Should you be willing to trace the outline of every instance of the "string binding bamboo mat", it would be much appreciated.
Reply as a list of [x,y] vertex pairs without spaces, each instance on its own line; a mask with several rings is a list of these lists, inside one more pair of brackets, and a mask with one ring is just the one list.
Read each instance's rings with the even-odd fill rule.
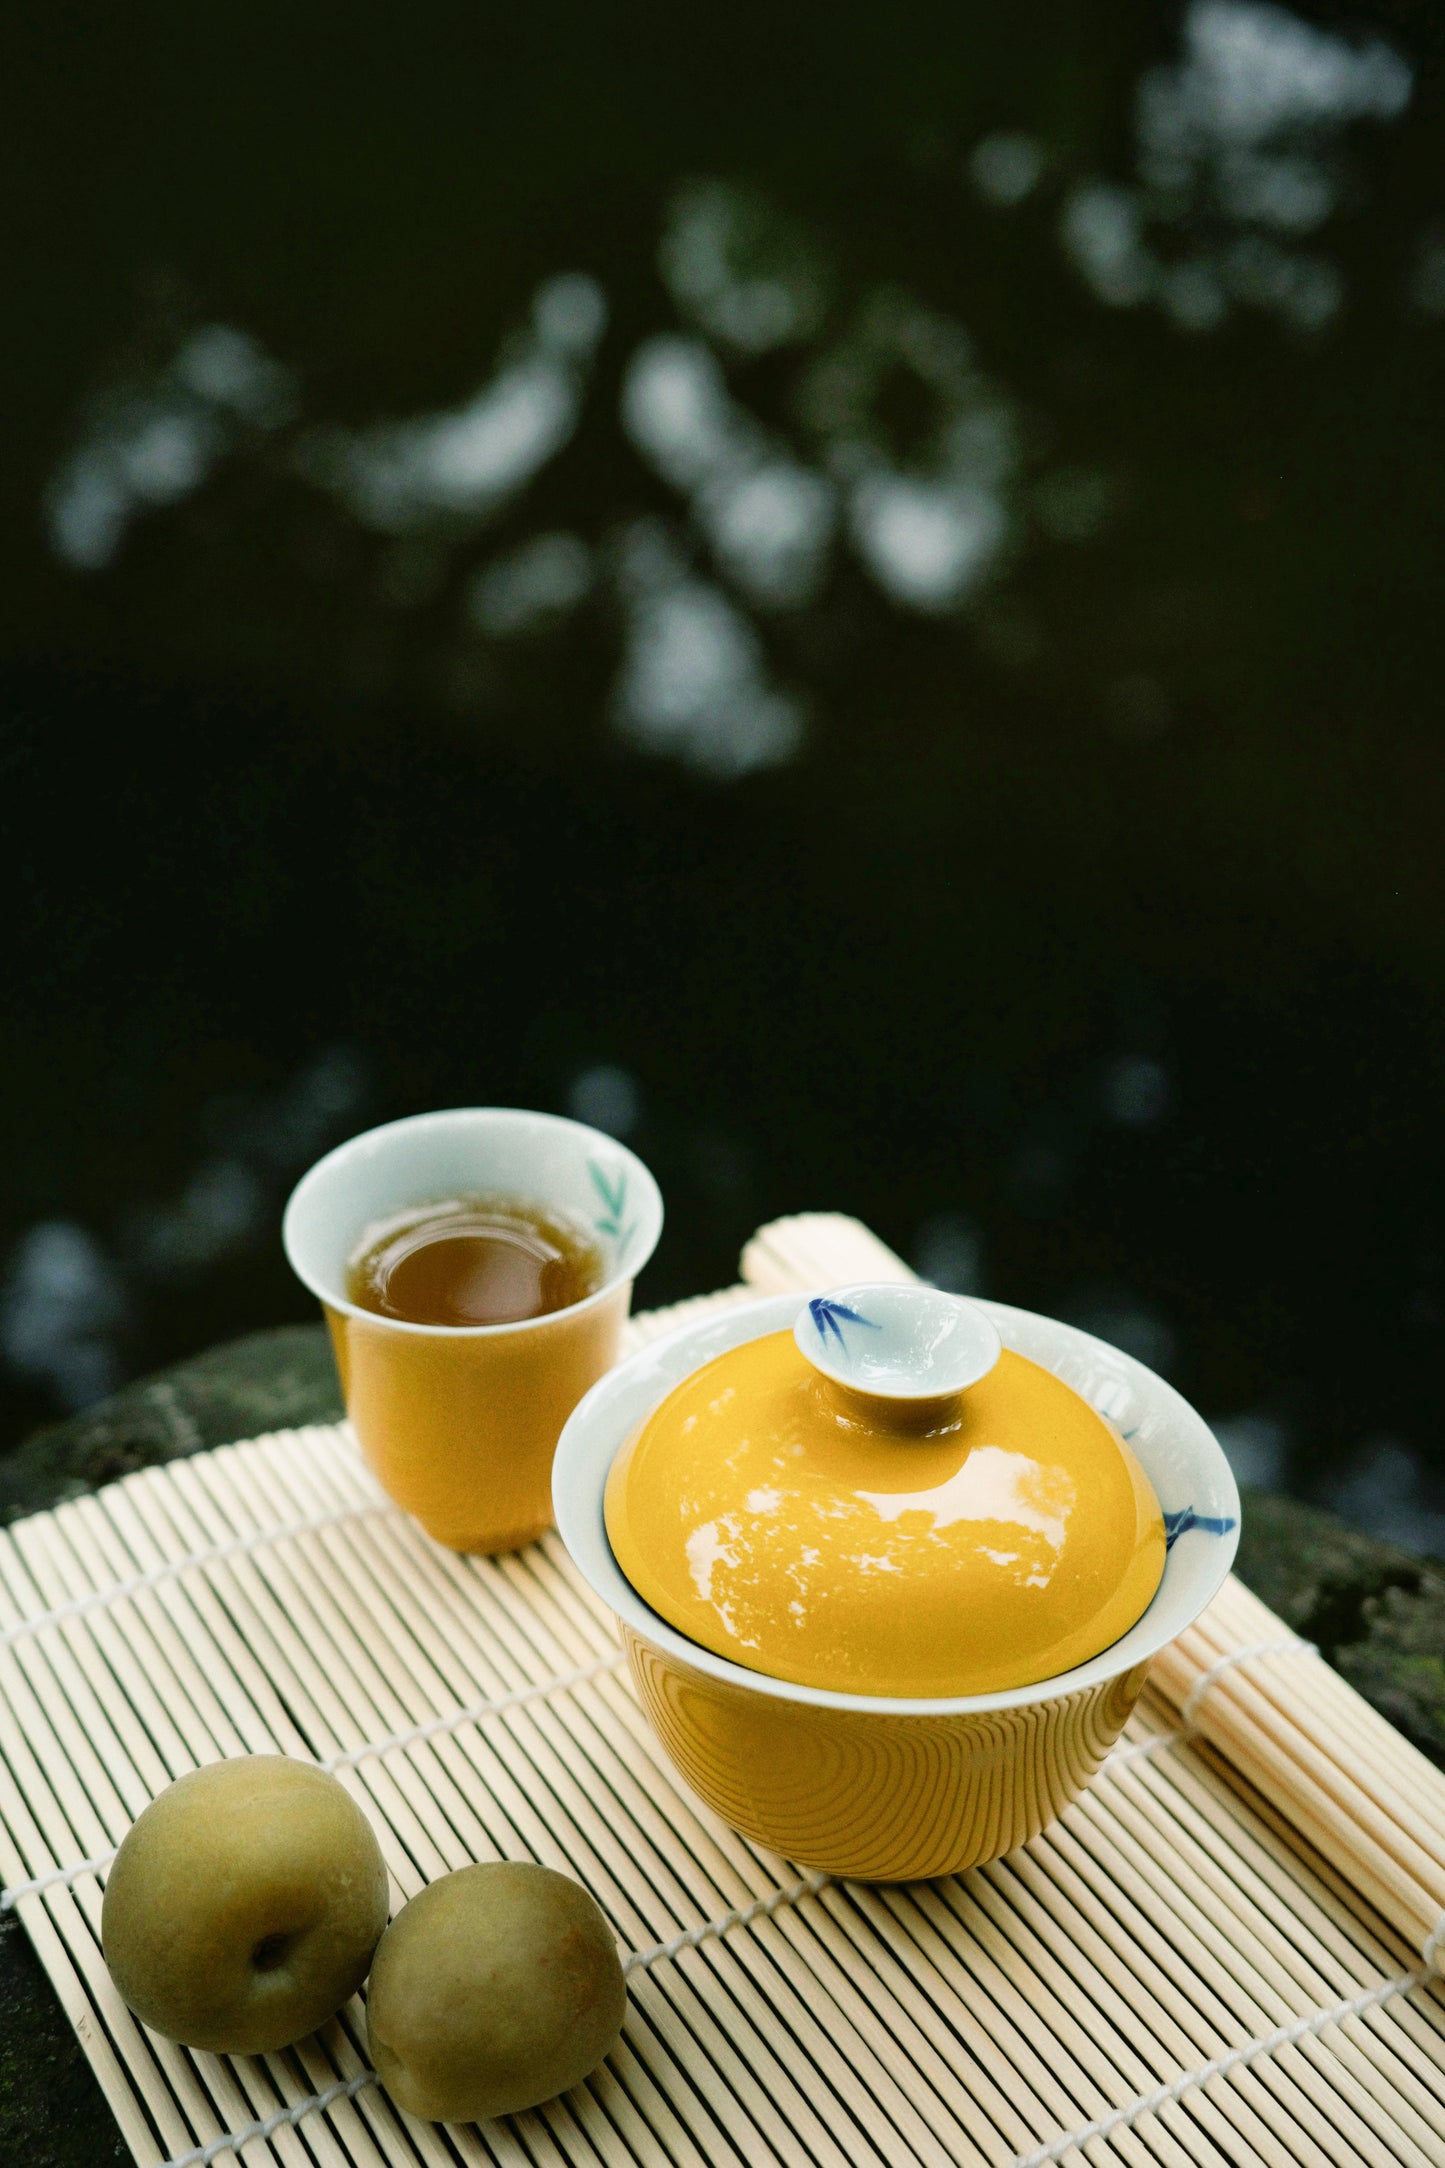
[[[1317,1723],[1314,1659],[1231,1583],[1082,1799],[1025,1850],[962,1878],[896,1888],[834,1883],[756,1850],[709,1815],[673,1777],[630,1692],[613,1628],[552,1536],[516,1556],[463,1559],[437,1549],[379,1495],[342,1426],[277,1434],[134,1475],[0,1536],[0,1872],[139,2164],[362,2168],[648,2163],[847,2168],[855,2164],[1272,2164],[1445,2163],[1445,1993],[1429,1969],[1433,1876],[1445,1858],[1445,1783],[1334,1677]],[[106,1861],[136,1813],[178,1773],[222,1755],[281,1750],[337,1770],[378,1828],[399,1901],[469,1859],[534,1857],[579,1876],[601,1901],[627,1954],[629,2011],[620,2048],[583,2087],[529,2114],[482,2126],[425,2126],[397,2112],[368,2072],[360,2004],[285,2055],[236,2059],[186,2051],[138,2027],[113,1993],[99,1948]],[[763,1287],[836,1283],[879,1269],[879,1246],[855,1223],[820,1215],[766,1229],[744,1255],[749,1286],[699,1300],[722,1305]],[[1354,1755],[1372,1762],[1358,1853],[1337,1771]],[[1315,1786],[1305,1818],[1316,1851],[1275,1802],[1295,1797],[1292,1755]],[[698,1304],[632,1326],[645,1339]],[[1277,1744],[1296,1712],[1303,1745]]]

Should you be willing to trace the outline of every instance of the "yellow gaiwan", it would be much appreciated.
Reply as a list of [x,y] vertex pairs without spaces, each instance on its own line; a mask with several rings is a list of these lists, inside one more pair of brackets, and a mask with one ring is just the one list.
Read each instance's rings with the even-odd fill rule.
[[676,1387],[630,1437],[611,1468],[603,1500],[607,1535],[621,1572],[654,1612],[700,1647],[781,1681],[857,1694],[904,1698],[975,1696],[1023,1687],[1073,1669],[1112,1645],[1142,1616],[1160,1583],[1166,1558],[1164,1518],[1150,1482],[1118,1430],[1050,1370],[1002,1346],[993,1322],[975,1305],[926,1286],[872,1283],[836,1289],[805,1304],[792,1331],[775,1331],[719,1354]]

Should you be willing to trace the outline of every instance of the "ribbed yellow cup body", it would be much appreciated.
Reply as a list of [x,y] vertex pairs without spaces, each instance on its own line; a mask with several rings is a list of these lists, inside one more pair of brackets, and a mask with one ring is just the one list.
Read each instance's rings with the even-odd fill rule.
[[841,1709],[768,1695],[708,1676],[643,1638],[624,1622],[622,1633],[642,1707],[681,1774],[705,1802],[743,1835],[801,1865],[846,1878],[890,1882],[933,1878],[988,1863],[1035,1837],[1080,1793],[1117,1740],[1144,1684],[1148,1664],[1069,1694],[984,1713],[914,1715]]

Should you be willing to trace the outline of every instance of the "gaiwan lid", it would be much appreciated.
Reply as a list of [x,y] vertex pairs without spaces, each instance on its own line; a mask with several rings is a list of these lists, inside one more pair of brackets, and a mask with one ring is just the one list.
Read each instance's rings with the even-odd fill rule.
[[1052,1372],[1002,1346],[993,1324],[979,1307],[929,1287],[880,1283],[841,1288],[806,1303],[793,1330],[763,1335],[708,1362],[669,1394],[620,1451],[605,1488],[606,1531],[620,1568],[649,1607],[696,1644],[785,1682],[907,1699],[966,1696],[1025,1686],[1083,1663],[1115,1642],[1145,1611],[1163,1575],[1166,1533],[1155,1492],[1126,1443],[1104,1417]]

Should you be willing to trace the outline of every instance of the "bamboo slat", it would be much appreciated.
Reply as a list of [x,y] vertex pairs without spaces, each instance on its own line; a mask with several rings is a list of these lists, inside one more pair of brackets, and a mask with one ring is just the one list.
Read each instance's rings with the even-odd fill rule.
[[[138,2164],[439,2168],[452,2163],[832,2168],[911,2162],[1013,2168],[1063,2161],[1191,2168],[1445,2164],[1445,1993],[1421,1963],[1445,1821],[1440,1777],[1314,1656],[1240,1653],[1289,1637],[1236,1583],[1160,1665],[1160,1682],[1087,1795],[1025,1850],[966,1877],[895,1889],[834,1882],[759,1851],[713,1817],[676,1778],[632,1696],[613,1624],[552,1536],[511,1558],[461,1558],[438,1549],[377,1493],[345,1426],[278,1434],[135,1475],[0,1534],[0,1872]],[[583,2087],[527,2115],[477,2127],[420,2125],[395,2110],[368,2070],[360,2001],[299,2048],[263,2059],[196,2055],[145,2031],[118,2002],[99,1951],[100,1901],[109,1857],[137,1810],[178,1773],[218,1756],[258,1750],[299,1754],[334,1770],[373,1819],[399,1901],[468,1859],[535,1857],[580,1877],[612,1920],[628,1972],[628,2014],[620,2047]],[[632,1322],[631,1344],[755,1292],[907,1273],[859,1223],[815,1214],[764,1229],[744,1253],[745,1285]]]

